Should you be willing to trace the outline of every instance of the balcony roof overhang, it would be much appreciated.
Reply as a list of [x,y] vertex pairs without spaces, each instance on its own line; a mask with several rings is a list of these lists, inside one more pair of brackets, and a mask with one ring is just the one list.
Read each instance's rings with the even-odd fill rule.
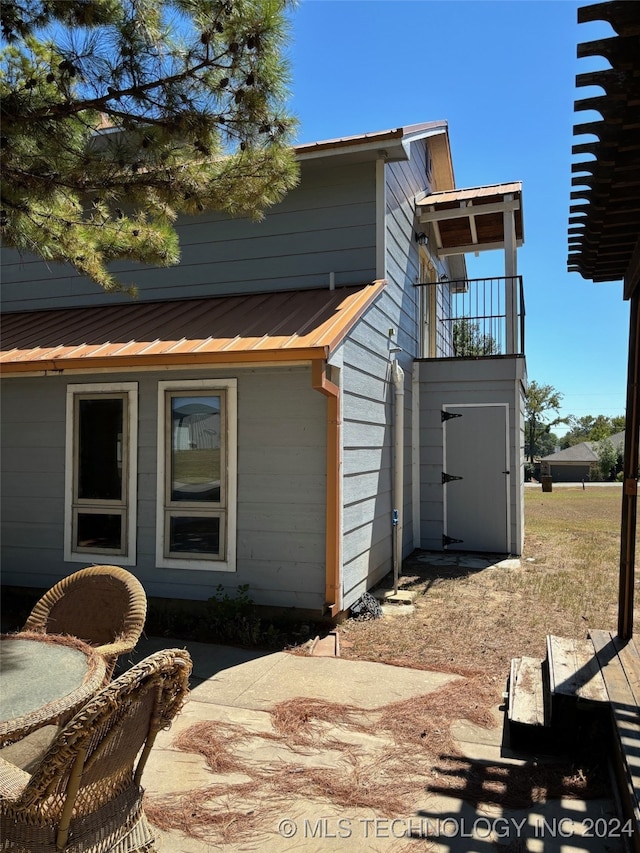
[[435,249],[440,257],[500,249],[511,250],[510,241],[515,240],[515,247],[520,247],[524,241],[521,181],[433,193],[416,202],[420,224],[432,226],[436,244]]

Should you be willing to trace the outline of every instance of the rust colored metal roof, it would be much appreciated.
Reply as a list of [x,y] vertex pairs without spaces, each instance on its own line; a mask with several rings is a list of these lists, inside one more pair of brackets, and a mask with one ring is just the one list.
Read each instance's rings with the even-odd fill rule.
[[522,245],[524,238],[523,230],[522,187],[521,181],[476,187],[450,190],[430,194],[416,203],[419,213],[419,219],[422,224],[432,224],[435,236],[437,252],[442,255],[504,247],[505,238],[504,223],[504,212],[513,210],[515,229],[516,245]]
[[362,314],[380,293],[386,282],[378,281],[365,286],[228,296],[200,299],[132,303],[30,312],[8,313],[3,316],[0,366],[4,374],[48,370],[81,369],[212,363],[226,363],[250,361],[297,361],[327,357],[341,342]]
[[432,205],[439,206],[453,202],[482,200],[503,198],[507,194],[522,194],[522,182],[507,183],[468,188],[450,190],[431,194],[417,202],[417,206],[420,208]]

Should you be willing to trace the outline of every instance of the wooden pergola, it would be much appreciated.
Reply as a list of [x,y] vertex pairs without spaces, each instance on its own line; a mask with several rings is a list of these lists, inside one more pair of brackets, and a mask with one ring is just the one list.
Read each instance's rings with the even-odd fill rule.
[[610,23],[616,36],[578,44],[578,57],[604,56],[612,68],[577,75],[576,86],[599,86],[605,93],[575,101],[575,111],[596,110],[602,119],[574,125],[574,135],[593,134],[597,139],[573,145],[572,152],[577,155],[589,155],[595,158],[574,163],[569,224],[569,247],[568,268],[595,282],[623,280],[623,298],[630,301],[630,318],[621,530],[618,614],[618,636],[625,641],[633,635],[634,586],[640,415],[640,40],[640,3],[633,0],[616,0],[582,7],[578,11],[578,23],[600,20]]

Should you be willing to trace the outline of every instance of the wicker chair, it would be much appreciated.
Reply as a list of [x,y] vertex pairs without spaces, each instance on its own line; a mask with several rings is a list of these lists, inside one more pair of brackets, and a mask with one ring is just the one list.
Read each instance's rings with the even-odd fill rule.
[[128,853],[153,850],[153,837],[142,808],[141,776],[157,732],[168,727],[186,699],[192,660],[186,651],[171,649],[153,654],[107,685],[62,729],[31,774],[0,758],[0,850],[18,853]]
[[111,678],[118,656],[132,651],[141,635],[146,617],[147,601],[143,586],[131,573],[117,566],[93,566],[73,573],[52,587],[35,605],[23,629],[41,633],[64,634],[75,636],[93,646],[105,657],[107,667],[105,683]]

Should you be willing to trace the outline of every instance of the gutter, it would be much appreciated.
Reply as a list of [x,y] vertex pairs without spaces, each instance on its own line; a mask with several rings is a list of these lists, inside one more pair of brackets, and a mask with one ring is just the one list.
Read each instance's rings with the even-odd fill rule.
[[327,364],[325,359],[312,361],[312,387],[327,397],[326,454],[325,574],[325,613],[334,618],[342,609],[341,578],[341,559],[340,492],[342,457],[341,446],[340,387],[327,378]]

